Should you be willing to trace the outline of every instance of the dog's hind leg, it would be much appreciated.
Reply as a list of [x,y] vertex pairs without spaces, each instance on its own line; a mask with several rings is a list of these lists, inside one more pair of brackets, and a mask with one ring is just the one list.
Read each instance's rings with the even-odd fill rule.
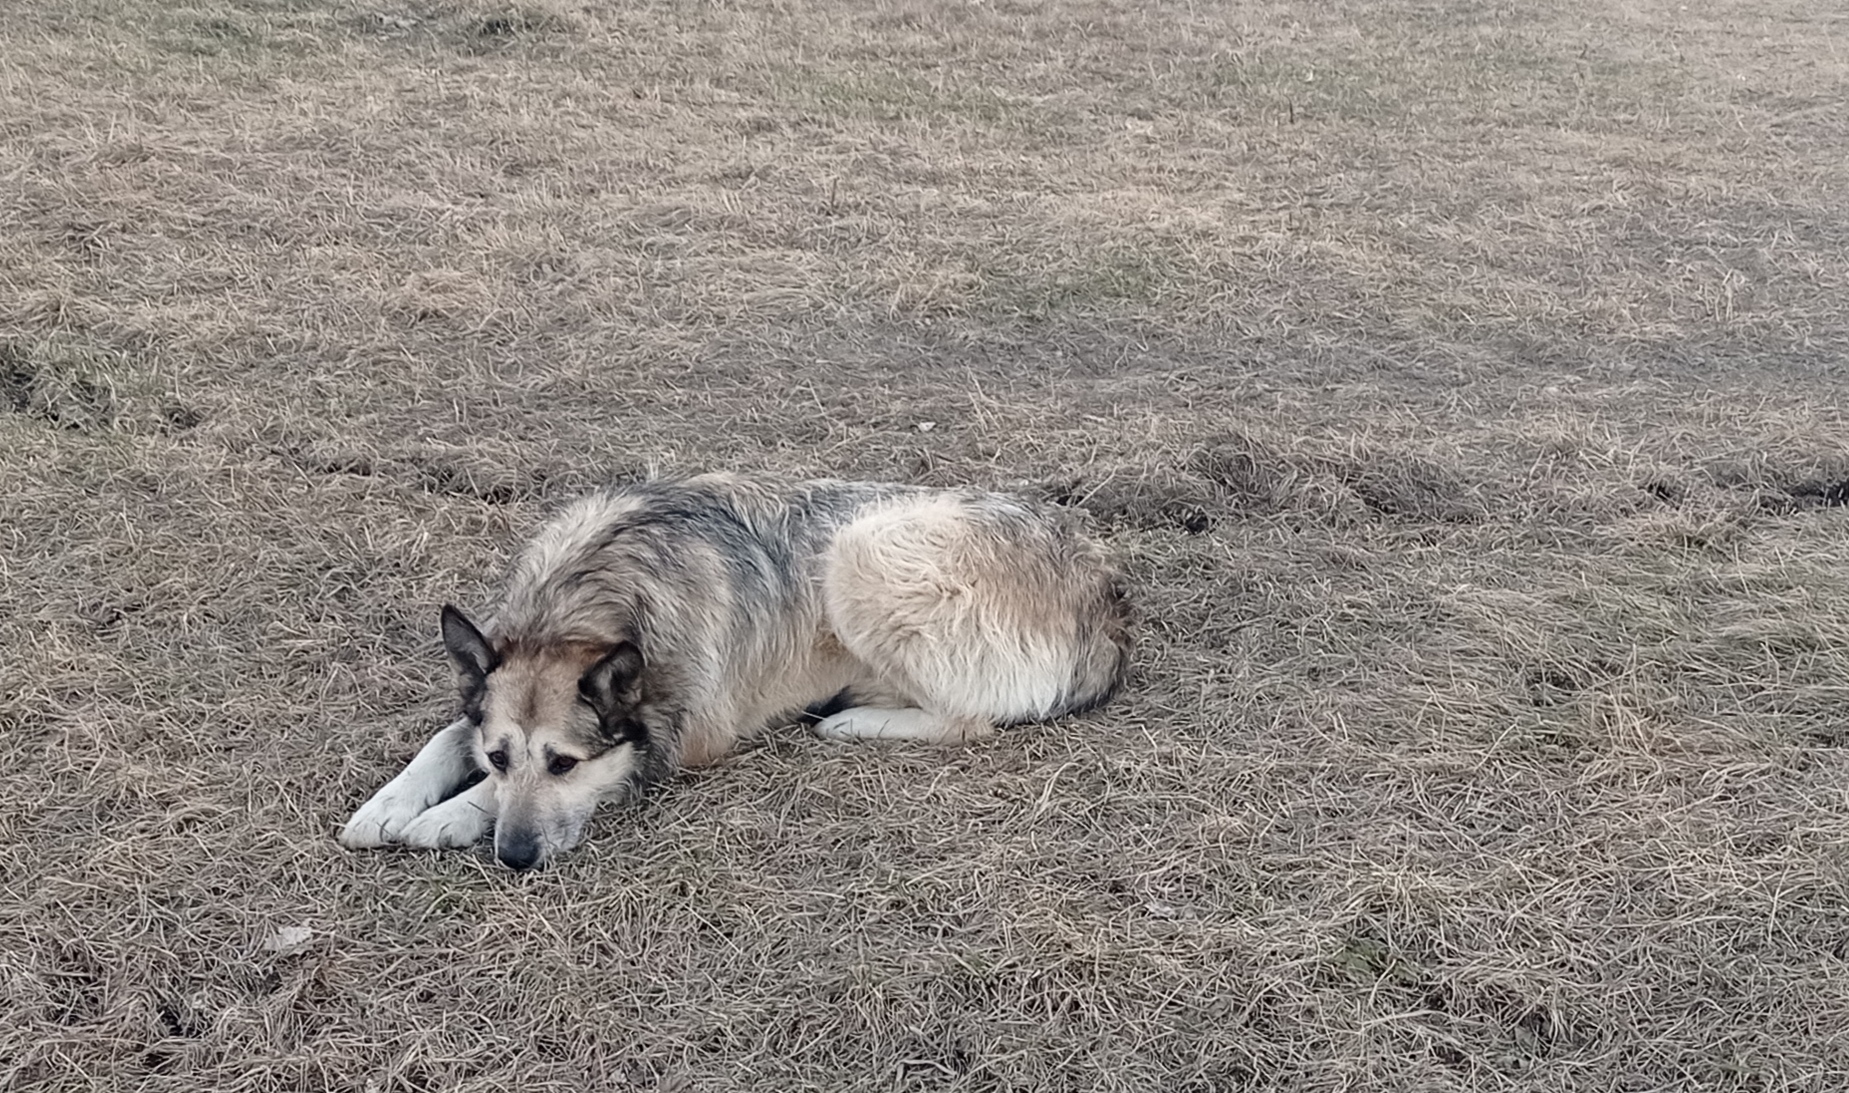
[[401,772],[356,811],[339,833],[338,842],[348,849],[374,848],[398,842],[400,832],[429,808],[454,794],[477,769],[471,745],[475,729],[468,719],[459,719],[436,734]]
[[960,744],[975,741],[992,735],[996,729],[992,723],[979,718],[944,716],[917,708],[888,708],[864,706],[849,709],[829,716],[815,726],[814,732],[822,738],[837,741],[907,741],[942,744]]
[[830,545],[822,585],[827,622],[844,647],[896,701],[868,704],[918,709],[846,711],[824,735],[836,738],[914,739],[953,742],[974,739],[993,726],[1039,719],[1062,708],[1075,673],[1077,579],[1067,575],[1062,543],[1027,510],[981,499],[936,497],[877,510],[841,528]]
[[479,842],[493,827],[497,812],[494,780],[485,780],[426,810],[402,828],[395,840],[398,844],[413,847],[439,849],[467,847]]

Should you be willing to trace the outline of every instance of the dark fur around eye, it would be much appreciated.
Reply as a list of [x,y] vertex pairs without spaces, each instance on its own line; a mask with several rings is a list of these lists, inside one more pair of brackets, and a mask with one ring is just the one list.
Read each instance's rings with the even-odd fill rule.
[[561,776],[567,773],[577,765],[579,760],[573,757],[564,755],[554,755],[548,763],[548,770],[552,775]]
[[498,749],[488,753],[487,757],[492,766],[498,771],[506,772],[508,764],[508,755],[504,749]]

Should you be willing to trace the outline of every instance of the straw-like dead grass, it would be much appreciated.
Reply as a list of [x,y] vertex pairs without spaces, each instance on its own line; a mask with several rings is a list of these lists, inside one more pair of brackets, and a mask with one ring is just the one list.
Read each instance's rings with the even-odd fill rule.
[[[24,2],[0,43],[0,673],[0,1087],[27,1090],[797,1089],[1838,1090],[1849,1084],[1849,383],[1849,143],[1842,15],[1829,3],[1678,5],[947,3],[760,4],[215,0],[193,5]],[[1131,562],[1144,617],[1136,686],[1098,715],[960,752],[825,747],[794,729],[601,822],[589,845],[536,877],[509,877],[480,855],[341,854],[330,833],[453,706],[433,631],[438,602],[485,603],[497,565],[548,505],[605,478],[713,466],[1009,485],[1085,507]]]

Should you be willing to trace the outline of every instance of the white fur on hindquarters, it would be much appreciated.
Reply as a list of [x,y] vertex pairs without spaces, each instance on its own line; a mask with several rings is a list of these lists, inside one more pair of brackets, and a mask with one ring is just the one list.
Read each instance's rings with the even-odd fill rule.
[[945,717],[917,708],[856,707],[827,717],[814,727],[815,734],[825,739],[837,741],[906,741],[947,744],[958,744],[973,741],[994,734],[994,726],[977,719]]
[[345,824],[337,839],[346,849],[369,849],[397,843],[404,828],[433,806],[450,796],[477,769],[467,746],[474,729],[468,719],[459,719],[437,733],[401,772],[364,803]]
[[493,827],[495,816],[495,782],[488,779],[424,811],[398,833],[397,841],[406,846],[431,849],[465,848],[482,840]]

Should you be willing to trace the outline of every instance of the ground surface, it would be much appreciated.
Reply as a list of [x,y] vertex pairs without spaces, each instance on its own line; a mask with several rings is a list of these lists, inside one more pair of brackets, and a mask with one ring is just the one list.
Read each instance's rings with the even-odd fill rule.
[[[0,62],[0,1087],[24,1090],[878,1089],[933,1090],[1839,1090],[1849,1084],[1849,25],[1839,3],[1053,2],[495,4],[20,0],[7,9]],[[1015,486],[1082,505],[1130,562],[1144,615],[1138,677],[1124,701],[1060,729],[1025,729],[969,752],[829,747],[794,730],[600,821],[589,845],[536,876],[512,878],[480,854],[342,854],[332,831],[455,707],[434,627],[442,600],[487,606],[499,564],[546,507],[601,479],[715,466]]]

